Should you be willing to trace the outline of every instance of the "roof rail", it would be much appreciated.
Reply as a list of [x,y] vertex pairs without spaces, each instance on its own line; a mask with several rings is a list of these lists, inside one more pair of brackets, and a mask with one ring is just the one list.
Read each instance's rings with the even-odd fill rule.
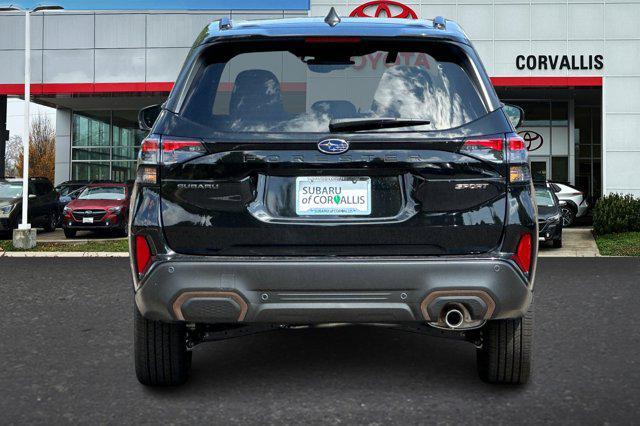
[[433,25],[435,29],[441,30],[445,30],[446,28],[446,20],[444,17],[440,16],[436,16],[433,20]]
[[232,22],[230,18],[228,17],[222,17],[219,22],[219,30],[227,30],[232,28]]

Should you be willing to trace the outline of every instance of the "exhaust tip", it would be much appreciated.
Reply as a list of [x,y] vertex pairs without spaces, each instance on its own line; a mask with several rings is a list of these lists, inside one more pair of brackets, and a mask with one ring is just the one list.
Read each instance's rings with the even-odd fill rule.
[[448,310],[445,314],[444,319],[447,326],[453,329],[460,327],[464,321],[464,314],[458,309],[453,308]]

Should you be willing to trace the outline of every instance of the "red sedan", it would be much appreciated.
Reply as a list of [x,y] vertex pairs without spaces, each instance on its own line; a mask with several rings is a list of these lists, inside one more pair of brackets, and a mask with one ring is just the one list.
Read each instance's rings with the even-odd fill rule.
[[126,184],[110,183],[88,185],[76,199],[67,204],[63,211],[64,217],[62,222],[64,233],[67,238],[73,238],[78,230],[89,230],[94,231],[107,230],[112,231],[124,236],[127,232],[127,222],[130,191]]

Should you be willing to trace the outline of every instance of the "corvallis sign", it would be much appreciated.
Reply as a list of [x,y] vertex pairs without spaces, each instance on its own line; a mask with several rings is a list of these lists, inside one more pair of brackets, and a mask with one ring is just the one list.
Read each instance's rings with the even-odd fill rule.
[[601,70],[604,66],[604,62],[603,55],[518,55],[516,58],[516,67],[520,70]]

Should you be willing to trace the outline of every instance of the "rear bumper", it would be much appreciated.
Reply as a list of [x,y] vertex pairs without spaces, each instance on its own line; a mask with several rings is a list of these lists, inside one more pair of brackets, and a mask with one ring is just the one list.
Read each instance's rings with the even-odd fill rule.
[[155,320],[212,323],[273,323],[302,324],[328,322],[378,322],[435,321],[446,303],[464,303],[475,320],[521,317],[526,311],[532,299],[531,286],[512,261],[493,258],[481,259],[467,258],[404,260],[225,260],[185,256],[181,258],[156,262],[139,284],[135,297],[136,304],[144,317]]

